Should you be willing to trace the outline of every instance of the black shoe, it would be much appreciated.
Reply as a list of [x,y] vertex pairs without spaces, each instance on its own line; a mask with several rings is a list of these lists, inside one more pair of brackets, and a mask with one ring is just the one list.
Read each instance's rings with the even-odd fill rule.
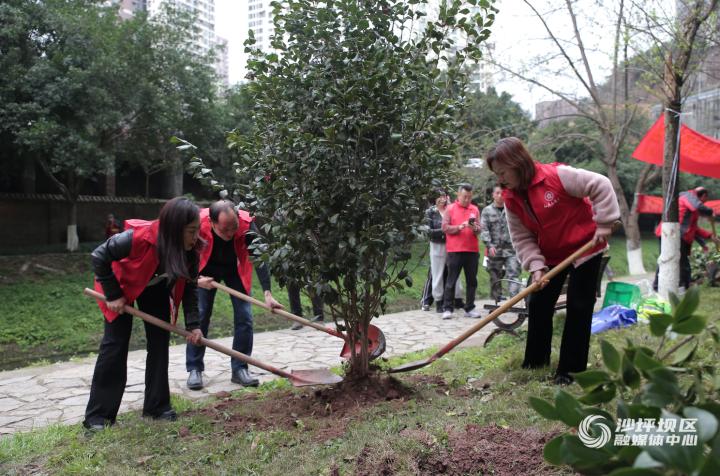
[[156,415],[143,412],[143,417],[150,418],[154,420],[166,421],[171,422],[177,420],[177,413],[172,408],[161,413]]
[[192,370],[189,372],[189,376],[187,380],[187,387],[192,390],[199,390],[203,388],[202,372],[198,370]]
[[444,311],[444,307],[442,302],[437,302],[436,305],[436,313],[443,313]]
[[324,322],[324,316],[320,315],[318,315],[314,317],[309,321],[314,322]]
[[426,304],[422,304],[421,306],[421,310],[424,311],[429,311],[430,309],[430,305]]
[[564,373],[557,373],[553,380],[554,385],[565,386],[572,384],[574,382],[574,378],[568,374]]
[[231,382],[247,387],[257,387],[259,384],[259,380],[251,375],[248,369],[243,368],[232,372]]
[[304,325],[298,322],[295,322],[291,327],[290,329],[293,330],[293,331],[302,329],[304,326]]

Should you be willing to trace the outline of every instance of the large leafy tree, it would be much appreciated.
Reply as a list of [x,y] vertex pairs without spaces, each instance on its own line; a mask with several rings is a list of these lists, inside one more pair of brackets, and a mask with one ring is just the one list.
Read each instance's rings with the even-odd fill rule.
[[[364,344],[369,322],[383,310],[388,289],[412,283],[405,269],[411,243],[422,233],[422,211],[432,187],[441,183],[451,171],[459,128],[457,112],[463,105],[465,87],[464,64],[480,58],[479,46],[489,35],[495,12],[489,1],[442,1],[436,18],[425,17],[426,1],[374,0],[294,0],[275,4],[275,35],[271,44],[276,51],[265,55],[254,49],[248,67],[255,80],[249,85],[254,104],[253,135],[232,134],[231,145],[239,149],[240,195],[265,223],[262,229],[273,237],[262,255],[282,282],[294,281],[323,296],[336,323],[343,320],[352,340]],[[352,356],[349,375],[364,376],[369,372],[367,346],[362,344],[362,351]],[[457,32],[468,41],[456,42]]]

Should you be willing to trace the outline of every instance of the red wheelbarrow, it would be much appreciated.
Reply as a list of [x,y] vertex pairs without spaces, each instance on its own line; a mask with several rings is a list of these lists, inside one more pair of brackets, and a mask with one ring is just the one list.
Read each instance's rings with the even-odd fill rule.
[[[294,370],[289,373],[234,350],[223,346],[205,338],[201,338],[200,345],[206,346],[224,354],[287,379],[295,386],[328,385],[339,383],[343,380],[341,376],[334,374],[327,369]],[[144,321],[168,331],[186,337],[191,334],[187,330],[180,328],[128,305],[124,305],[124,312],[138,317]],[[106,300],[105,296],[93,290],[85,288],[83,292],[87,295],[103,301]]]
[[[310,321],[286,311],[282,309],[276,309],[272,308],[263,302],[215,281],[210,284],[215,288],[225,292],[240,299],[263,308],[270,312],[274,313],[305,326],[313,328],[344,340],[344,344],[340,354],[343,359],[350,359],[352,352],[349,336],[337,330]],[[372,360],[378,357],[384,353],[386,348],[386,342],[384,334],[379,328],[371,324],[369,325],[367,334],[369,359]],[[361,348],[361,340],[357,338],[355,348],[356,355],[360,354]]]

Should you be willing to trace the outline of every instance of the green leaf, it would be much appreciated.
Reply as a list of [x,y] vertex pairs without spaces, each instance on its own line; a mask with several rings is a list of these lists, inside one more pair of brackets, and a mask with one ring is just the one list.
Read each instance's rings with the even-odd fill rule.
[[650,317],[649,321],[651,333],[655,336],[659,337],[664,335],[667,329],[673,322],[673,316],[669,314],[663,313],[657,313],[659,314],[654,314]]
[[608,383],[612,380],[610,376],[607,372],[600,370],[588,370],[573,374],[576,382],[587,392],[603,384]]
[[655,368],[662,367],[662,363],[648,355],[644,352],[639,351],[635,353],[634,362],[635,366],[642,371],[647,371]]
[[602,385],[597,387],[579,399],[580,402],[587,405],[595,405],[612,401],[616,397],[617,386],[613,383]]
[[699,304],[700,298],[699,286],[691,286],[686,292],[682,300],[675,306],[673,306],[673,312],[676,323],[682,321],[692,315],[696,310]]
[[675,333],[686,335],[693,335],[701,333],[706,327],[707,318],[699,315],[691,315],[680,321],[674,322],[671,328]]
[[684,416],[688,418],[697,418],[697,433],[699,442],[703,443],[709,441],[717,434],[718,426],[718,421],[713,414],[705,410],[695,407],[685,407],[683,411]]
[[664,473],[657,471],[648,468],[620,468],[609,473],[609,476],[660,476]]
[[531,396],[529,399],[529,403],[532,408],[538,413],[545,418],[551,420],[558,420],[559,418],[558,414],[555,408],[552,403],[546,400],[539,398]]
[[606,367],[613,372],[619,372],[621,365],[621,358],[620,354],[611,343],[601,338],[600,344],[603,361]]
[[628,386],[632,388],[638,388],[640,384],[640,375],[628,356],[623,354],[622,361],[622,381]]
[[691,359],[695,352],[698,347],[698,341],[696,338],[692,338],[692,339],[682,345],[674,352],[670,355],[671,359],[670,361],[672,365],[678,365],[682,364],[686,361]]
[[555,408],[560,420],[567,425],[573,427],[577,427],[584,416],[580,412],[580,405],[576,398],[564,390],[557,390],[555,397]]
[[557,466],[565,464],[562,448],[565,435],[559,435],[548,442],[545,446],[543,450],[543,455],[546,461],[552,464]]

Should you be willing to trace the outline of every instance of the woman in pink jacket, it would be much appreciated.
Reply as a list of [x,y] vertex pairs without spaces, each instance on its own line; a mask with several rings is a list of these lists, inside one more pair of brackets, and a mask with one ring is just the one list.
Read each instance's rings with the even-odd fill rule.
[[[611,235],[612,225],[620,216],[616,196],[609,180],[600,174],[559,164],[543,164],[535,162],[519,138],[510,137],[502,139],[488,152],[486,160],[489,168],[496,174],[499,183],[503,188],[507,219],[512,242],[522,266],[531,273],[533,282],[539,282],[542,289],[528,297],[528,332],[523,368],[536,368],[549,365],[550,361],[554,308],[568,274],[567,309],[555,382],[562,385],[571,383],[573,379],[569,373],[585,371],[587,365],[592,315],[595,302],[595,290],[603,252],[607,247],[607,239]],[[543,278],[549,270],[590,240],[595,240],[596,246],[565,270],[549,281]]]

